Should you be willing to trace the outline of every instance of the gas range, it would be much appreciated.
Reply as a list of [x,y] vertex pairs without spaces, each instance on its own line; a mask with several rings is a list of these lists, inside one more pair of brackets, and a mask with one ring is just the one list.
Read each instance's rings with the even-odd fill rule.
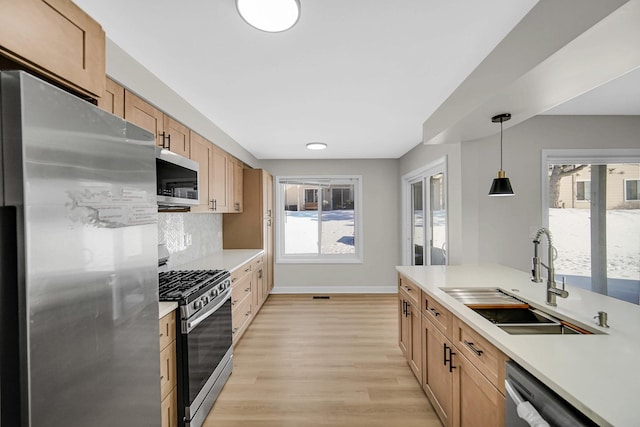
[[230,273],[225,270],[176,270],[172,271],[159,272],[159,297],[160,301],[176,301],[180,305],[181,317],[184,320],[189,318],[201,310],[230,287]]

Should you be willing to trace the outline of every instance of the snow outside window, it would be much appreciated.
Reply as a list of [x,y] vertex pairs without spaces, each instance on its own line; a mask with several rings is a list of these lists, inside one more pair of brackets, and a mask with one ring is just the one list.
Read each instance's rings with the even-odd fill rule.
[[276,177],[276,197],[278,228],[277,243],[277,261],[285,263],[362,263],[361,205],[362,179],[358,176],[296,176],[296,177]]

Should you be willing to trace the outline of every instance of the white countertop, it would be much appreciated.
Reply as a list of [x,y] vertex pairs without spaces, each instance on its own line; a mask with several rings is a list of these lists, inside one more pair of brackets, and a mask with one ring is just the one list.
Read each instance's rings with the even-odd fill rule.
[[260,254],[264,253],[264,249],[226,249],[221,251],[185,264],[175,267],[176,271],[177,270],[223,269],[224,270],[233,271]]
[[159,301],[159,319],[160,319],[173,311],[178,307],[178,303],[170,301],[168,302],[161,301],[160,303]]
[[[213,254],[176,267],[175,270],[201,270],[220,269],[232,271],[264,252],[262,249],[228,249]],[[163,317],[178,307],[177,302],[159,302],[159,318]]]
[[[418,285],[511,358],[597,423],[604,426],[640,426],[640,410],[637,406],[640,392],[640,306],[580,289],[567,284],[568,298],[557,298],[557,308],[545,305],[546,283],[531,283],[529,274],[499,265],[459,265],[455,266],[400,266],[395,269]],[[533,306],[556,316],[604,333],[599,335],[510,335],[441,290],[440,287],[498,287],[526,301]],[[599,310],[607,312],[609,328],[598,327],[593,318]]]

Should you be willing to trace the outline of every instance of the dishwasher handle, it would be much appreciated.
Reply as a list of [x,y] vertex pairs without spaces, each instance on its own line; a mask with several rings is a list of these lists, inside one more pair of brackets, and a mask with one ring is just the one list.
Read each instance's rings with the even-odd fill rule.
[[515,403],[518,416],[525,421],[532,427],[551,427],[542,417],[530,402],[524,400],[522,396],[515,390],[509,380],[505,380],[505,388],[508,395]]

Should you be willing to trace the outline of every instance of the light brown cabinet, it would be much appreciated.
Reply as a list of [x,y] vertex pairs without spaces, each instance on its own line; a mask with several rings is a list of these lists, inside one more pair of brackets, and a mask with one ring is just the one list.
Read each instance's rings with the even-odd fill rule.
[[273,238],[273,177],[267,172],[261,169],[252,169],[244,168],[243,173],[243,193],[244,207],[242,213],[232,215],[224,214],[223,219],[223,248],[228,249],[264,249],[263,275],[266,281],[265,287],[267,296],[273,287]]
[[453,368],[451,364],[451,359],[455,355],[452,344],[442,332],[424,315],[422,315],[422,335],[424,356],[422,361],[423,365],[423,375],[422,385],[425,392],[431,402],[433,407],[445,427],[451,427],[453,424],[452,416],[453,410]]
[[244,171],[243,173],[244,166],[243,162],[233,157],[231,161],[232,171],[232,181],[231,186],[232,190],[231,203],[231,208],[233,212],[240,213],[243,211],[243,181]]
[[105,33],[100,25],[70,0],[0,0],[0,54],[79,93],[98,99],[103,95],[105,84]]
[[163,121],[163,127],[165,134],[165,144],[164,148],[168,149],[168,150],[184,157],[189,158],[190,154],[190,130],[185,126],[168,115],[164,114]]
[[176,315],[174,310],[162,318],[159,321],[160,365],[161,405],[162,417],[162,427],[173,427],[177,426],[177,402],[176,387],[177,383],[176,372]]
[[164,123],[164,116],[163,112],[132,93],[128,90],[125,90],[125,114],[124,118],[128,121],[137,125],[147,130],[155,135],[157,146],[164,146],[165,142]]
[[[431,296],[406,278],[399,274],[400,326],[400,347],[407,359],[408,364],[416,376],[422,382],[423,389],[445,427],[498,427],[504,425],[505,392],[504,387],[505,363],[509,358],[474,330],[455,316]],[[408,306],[410,311],[415,303],[415,297],[419,291],[421,326],[420,352],[416,352],[413,348],[416,344],[412,321],[402,320],[403,316],[410,318],[406,312]],[[414,358],[421,356],[421,371],[416,370]]]
[[417,302],[420,298],[415,298],[416,292],[419,292],[419,288],[415,288],[412,284],[399,279],[399,296],[401,307],[399,323],[400,327],[401,347],[409,365],[417,379],[422,382],[422,344],[421,315]]
[[254,291],[252,268],[250,261],[232,271],[231,272],[232,302],[232,324],[233,344],[235,345],[242,336],[252,320],[254,309]]
[[[231,203],[232,197],[242,199],[243,188],[237,189],[234,185],[235,166],[242,163],[206,139],[195,132],[190,131],[190,153],[189,158],[199,163],[199,193],[200,205],[191,209],[194,212],[237,213],[242,212],[242,203],[237,204]],[[238,179],[240,186],[243,182]]]
[[125,89],[117,83],[112,80],[107,78],[104,92],[102,97],[98,99],[98,106],[104,110],[121,118],[124,118],[125,93]]

